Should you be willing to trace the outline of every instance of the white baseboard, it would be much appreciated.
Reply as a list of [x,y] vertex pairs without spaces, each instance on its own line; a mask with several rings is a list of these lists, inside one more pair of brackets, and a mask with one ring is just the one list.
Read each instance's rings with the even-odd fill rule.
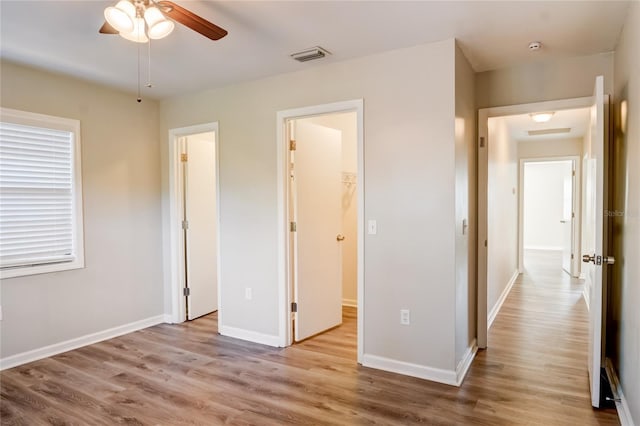
[[476,339],[474,339],[471,344],[467,349],[464,354],[456,369],[456,386],[460,386],[464,380],[478,349]]
[[275,347],[282,347],[280,337],[276,335],[270,335],[253,331],[232,327],[220,325],[219,328],[219,333],[224,336],[231,337],[252,342]]
[[172,315],[170,314],[164,314],[163,317],[163,322],[168,324],[172,324],[176,323],[174,320]]
[[0,370],[4,370],[52,356],[75,349],[136,331],[165,322],[165,315],[159,315],[152,317],[98,332],[39,348],[0,359]]
[[519,275],[519,271],[517,269],[510,279],[503,291],[498,300],[490,312],[487,319],[487,329],[491,329],[490,328],[506,299]]
[[396,360],[364,353],[362,365],[368,367],[391,372],[419,378],[454,386],[458,386],[456,372],[452,370],[445,370]]
[[607,358],[605,362],[605,368],[611,387],[614,399],[616,399],[616,407],[621,426],[635,426],[628,403],[625,397],[615,370],[609,358]]
[[357,307],[357,300],[355,299],[343,299],[342,302],[342,306],[353,307]]

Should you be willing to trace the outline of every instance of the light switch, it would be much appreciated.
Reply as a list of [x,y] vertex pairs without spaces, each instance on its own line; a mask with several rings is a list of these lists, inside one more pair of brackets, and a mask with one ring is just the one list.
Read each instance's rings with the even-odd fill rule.
[[377,233],[377,221],[375,220],[368,220],[368,234],[371,235],[376,235]]

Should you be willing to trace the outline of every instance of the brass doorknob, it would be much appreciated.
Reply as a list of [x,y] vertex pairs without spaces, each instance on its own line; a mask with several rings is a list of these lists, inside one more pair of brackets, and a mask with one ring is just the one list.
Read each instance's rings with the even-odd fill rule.
[[346,238],[341,234],[338,234],[336,238],[337,241],[342,241]]

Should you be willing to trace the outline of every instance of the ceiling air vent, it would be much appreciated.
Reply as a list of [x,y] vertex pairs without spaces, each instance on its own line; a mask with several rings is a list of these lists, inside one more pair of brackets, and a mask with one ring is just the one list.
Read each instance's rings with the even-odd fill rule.
[[569,133],[571,130],[571,128],[556,128],[552,129],[532,130],[528,130],[528,135],[531,136],[536,136],[554,134]]
[[316,47],[310,48],[303,51],[294,53],[290,55],[293,59],[300,62],[304,62],[319,59],[331,54],[332,53],[321,47],[317,46]]

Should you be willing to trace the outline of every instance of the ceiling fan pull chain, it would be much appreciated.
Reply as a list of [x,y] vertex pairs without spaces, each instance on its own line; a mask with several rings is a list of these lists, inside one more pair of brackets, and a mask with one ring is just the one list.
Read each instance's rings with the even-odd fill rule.
[[138,76],[137,85],[137,101],[139,104],[142,100],[140,90],[140,71],[141,73],[140,66],[141,53],[140,50],[140,43],[138,43],[137,62],[137,72]]
[[148,79],[146,87],[150,88],[154,87],[151,81],[151,38],[149,38],[148,45]]

